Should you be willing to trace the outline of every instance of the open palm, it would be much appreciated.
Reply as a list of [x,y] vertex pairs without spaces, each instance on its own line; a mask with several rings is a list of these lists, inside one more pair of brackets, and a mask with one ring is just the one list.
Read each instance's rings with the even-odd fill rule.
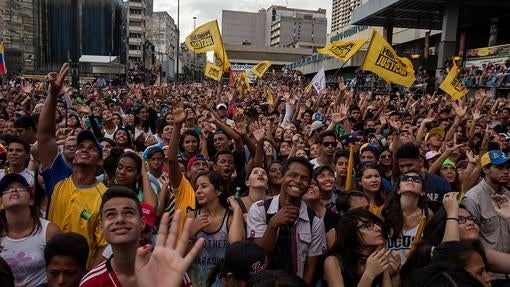
[[143,246],[138,249],[135,263],[136,277],[137,283],[139,287],[177,287],[181,286],[184,275],[203,245],[203,239],[197,240],[189,253],[185,255],[185,253],[190,233],[191,218],[186,221],[181,237],[177,239],[179,220],[181,216],[181,211],[179,210],[174,213],[170,230],[168,230],[169,214],[165,213],[162,218],[159,229],[157,242],[154,251],[150,253],[150,245]]

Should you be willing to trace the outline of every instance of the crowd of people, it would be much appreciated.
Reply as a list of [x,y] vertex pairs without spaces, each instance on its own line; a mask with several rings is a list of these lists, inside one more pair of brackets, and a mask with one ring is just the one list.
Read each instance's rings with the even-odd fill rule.
[[208,82],[173,85],[130,83],[125,87],[114,87],[98,82],[85,84],[80,92],[68,86],[67,63],[56,73],[50,73],[44,81],[15,78],[0,93],[0,195],[0,286],[82,286],[227,286],[510,286],[510,169],[509,146],[510,101],[481,88],[456,101],[438,91],[420,96],[407,91],[381,95],[370,91],[356,92],[340,78],[335,86],[317,92],[305,90],[309,81],[297,71],[273,71],[248,86]]

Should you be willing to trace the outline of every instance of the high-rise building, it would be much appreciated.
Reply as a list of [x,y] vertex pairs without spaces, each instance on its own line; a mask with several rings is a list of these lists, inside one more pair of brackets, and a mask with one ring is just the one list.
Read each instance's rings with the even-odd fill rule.
[[228,10],[222,10],[222,37],[224,43],[235,44],[243,44],[248,45],[263,46],[265,45],[266,21],[266,9],[262,9],[257,12],[234,11]]
[[299,9],[273,5],[266,9],[259,10],[258,12],[247,12],[223,10],[222,15],[222,35],[224,43],[244,45],[286,47],[317,47],[324,46],[326,42],[327,30],[326,9],[310,10]]
[[176,56],[176,47],[177,27],[173,18],[168,13],[163,11],[164,12],[154,12],[152,18],[152,23],[153,23],[151,36],[149,39],[154,44],[155,48],[156,63],[161,65],[162,73],[162,78],[170,79],[174,79],[175,69],[174,71]]
[[146,0],[129,0],[128,5],[128,43],[129,47],[128,52],[128,58],[129,62],[137,62],[141,63],[144,59],[143,51],[146,35],[146,23],[147,5]]
[[327,27],[326,9],[310,10],[299,9],[273,5],[266,10],[266,46],[286,47],[309,46],[322,46],[326,45]]
[[332,14],[331,35],[336,33],[346,26],[350,24],[353,10],[362,4],[362,0],[332,0]]

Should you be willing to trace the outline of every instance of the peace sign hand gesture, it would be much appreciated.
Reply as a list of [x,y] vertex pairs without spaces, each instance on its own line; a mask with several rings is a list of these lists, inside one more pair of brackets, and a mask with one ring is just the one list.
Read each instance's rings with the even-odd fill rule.
[[49,82],[49,93],[55,96],[57,96],[61,90],[65,78],[67,74],[69,69],[69,65],[68,63],[64,63],[60,69],[59,73],[52,72],[47,75],[47,79]]

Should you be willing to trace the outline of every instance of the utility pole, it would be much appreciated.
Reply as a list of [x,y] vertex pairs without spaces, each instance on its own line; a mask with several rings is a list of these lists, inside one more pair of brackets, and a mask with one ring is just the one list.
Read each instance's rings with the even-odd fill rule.
[[71,21],[70,37],[71,41],[70,49],[71,71],[72,82],[72,86],[79,92],[80,87],[79,78],[79,68],[80,46],[80,15],[79,11],[80,7],[79,2],[81,1],[71,1],[71,13],[70,17]]
[[[197,63],[196,62],[196,53],[193,53],[193,59],[194,63],[192,64],[194,64],[193,69],[193,82],[197,81],[196,80]],[[193,20],[194,25],[193,27],[194,31],[196,28],[196,21],[197,17],[195,16],[194,15]]]
[[180,12],[180,0],[178,0],[177,3],[178,3],[177,8],[177,55],[176,64],[177,68],[175,80],[175,84],[177,85],[179,81],[179,67],[180,49],[180,28],[179,24],[180,24],[179,20]]

